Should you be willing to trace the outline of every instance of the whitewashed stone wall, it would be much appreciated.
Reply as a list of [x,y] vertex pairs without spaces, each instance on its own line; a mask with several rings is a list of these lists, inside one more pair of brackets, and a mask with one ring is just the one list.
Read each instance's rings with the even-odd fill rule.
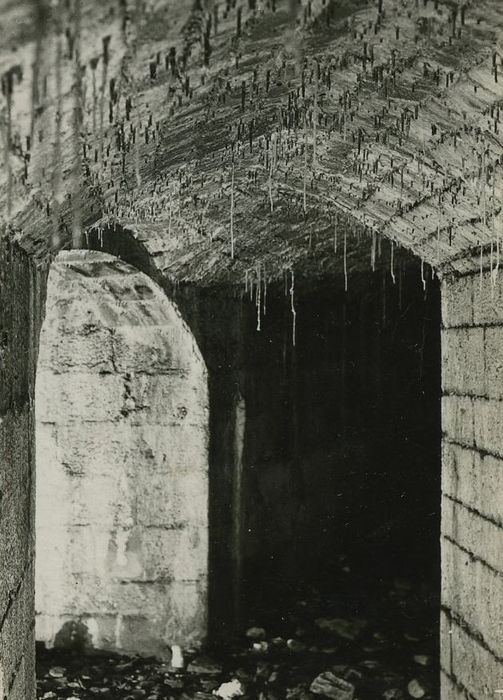
[[207,380],[205,367],[193,337],[175,307],[148,277],[115,258],[101,253],[80,251],[60,254],[49,272],[46,318],[42,329],[36,391],[37,494],[36,499],[36,636],[47,645],[72,643],[79,640],[96,648],[165,656],[171,643],[189,645],[206,635],[208,531],[207,512],[208,431]]
[[442,579],[441,644],[442,700],[496,698],[503,694],[503,279],[501,272],[494,285],[486,272],[481,278],[477,274],[443,280],[443,303],[442,351],[443,355],[443,460],[442,509]]

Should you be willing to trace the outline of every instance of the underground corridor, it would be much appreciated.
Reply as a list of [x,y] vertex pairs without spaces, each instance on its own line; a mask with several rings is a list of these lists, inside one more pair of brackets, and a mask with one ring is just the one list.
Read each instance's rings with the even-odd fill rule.
[[486,700],[503,694],[503,60],[502,0],[8,0],[0,5],[0,128],[3,154],[0,172],[0,700],[232,700]]
[[439,698],[441,400],[440,283],[420,261],[403,252],[394,263],[348,274],[303,276],[286,267],[281,280],[271,281],[260,267],[249,270],[241,287],[197,289],[190,285],[164,290],[146,274],[110,254],[93,251],[62,252],[51,265],[37,371],[36,402],[37,490],[36,636],[39,698],[176,698],[247,697],[265,700],[325,696],[340,700]]

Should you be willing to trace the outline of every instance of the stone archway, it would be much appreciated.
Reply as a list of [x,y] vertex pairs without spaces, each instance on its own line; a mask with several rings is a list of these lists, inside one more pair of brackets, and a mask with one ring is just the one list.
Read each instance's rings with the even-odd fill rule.
[[172,643],[188,645],[206,636],[207,601],[207,542],[208,406],[206,368],[193,336],[173,304],[150,278],[111,255],[86,250],[59,254],[49,272],[46,318],[42,328],[36,390],[37,495],[36,502],[37,559],[36,584],[37,638],[49,645],[79,641],[95,648],[164,656]]

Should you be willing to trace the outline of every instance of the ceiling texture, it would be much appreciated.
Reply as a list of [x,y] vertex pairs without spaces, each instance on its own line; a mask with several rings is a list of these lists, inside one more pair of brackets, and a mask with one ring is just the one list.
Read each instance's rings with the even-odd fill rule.
[[497,273],[503,232],[503,8],[500,0],[54,0],[48,2],[2,0],[0,9],[2,94],[0,98],[3,163],[0,174],[0,193],[6,233],[42,261],[59,247],[83,247],[91,226],[100,237],[111,227],[130,230],[156,259],[156,266],[174,282],[242,283],[248,271],[279,279],[289,267],[307,275],[374,266],[382,255],[391,263],[403,248],[440,272],[461,271],[480,259]]

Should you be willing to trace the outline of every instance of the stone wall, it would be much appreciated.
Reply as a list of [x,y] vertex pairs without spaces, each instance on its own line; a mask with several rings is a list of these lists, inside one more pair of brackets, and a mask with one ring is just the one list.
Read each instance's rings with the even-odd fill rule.
[[37,638],[49,645],[80,644],[97,648],[165,656],[171,643],[190,645],[206,636],[208,527],[207,522],[208,418],[206,370],[195,340],[174,306],[150,278],[115,258],[102,253],[76,251],[59,255],[50,270],[46,316],[41,336],[36,393],[37,435],[37,558],[36,581]]
[[40,324],[45,278],[43,272],[36,272],[21,249],[2,241],[0,245],[0,697],[4,700],[24,700],[35,696],[33,583],[34,579],[34,426],[33,403],[37,339]]
[[494,280],[486,273],[444,279],[442,292],[443,302],[443,421],[442,532],[442,596],[441,635],[442,699],[496,697],[503,689],[503,282],[501,274]]

